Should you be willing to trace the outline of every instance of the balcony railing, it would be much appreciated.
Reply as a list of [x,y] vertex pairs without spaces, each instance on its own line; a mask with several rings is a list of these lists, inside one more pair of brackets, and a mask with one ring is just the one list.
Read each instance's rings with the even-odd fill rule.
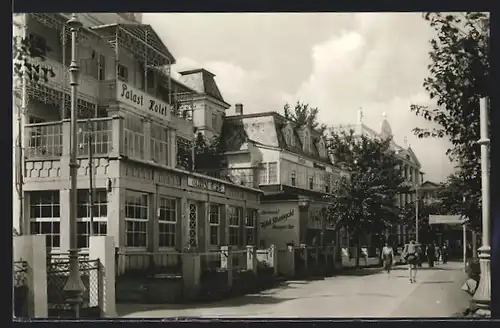
[[[33,65],[40,65],[40,69],[46,68],[47,69],[51,69],[55,73],[54,77],[49,77],[47,82],[40,80],[38,83],[57,90],[61,91],[65,90],[69,92],[70,88],[69,67],[65,67],[62,63],[52,59],[46,58],[43,60],[39,58],[32,58],[31,60]],[[85,74],[79,73],[79,80],[78,91],[80,98],[95,103],[99,95],[99,82],[91,76]]]
[[[64,154],[70,155],[70,120],[63,121],[32,124],[25,125],[25,159],[48,159],[59,158]],[[97,157],[118,155],[120,147],[120,136],[123,128],[120,124],[121,119],[116,116],[111,118],[104,118],[84,120],[78,120],[77,125],[77,140],[78,146],[77,155],[83,157],[88,155],[89,147],[87,138],[91,135],[91,144],[93,156]]]

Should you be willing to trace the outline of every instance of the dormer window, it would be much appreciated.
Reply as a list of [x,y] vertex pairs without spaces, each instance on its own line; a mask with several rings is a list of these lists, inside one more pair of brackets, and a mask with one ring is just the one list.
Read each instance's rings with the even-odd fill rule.
[[308,130],[304,130],[303,135],[303,150],[306,152],[310,152],[310,143],[311,145],[310,135]]
[[284,129],[284,133],[285,141],[287,146],[294,147],[295,145],[295,143],[294,132],[292,128],[288,123]]
[[322,138],[321,137],[317,143],[318,151],[319,155],[323,157],[326,156],[325,144]]

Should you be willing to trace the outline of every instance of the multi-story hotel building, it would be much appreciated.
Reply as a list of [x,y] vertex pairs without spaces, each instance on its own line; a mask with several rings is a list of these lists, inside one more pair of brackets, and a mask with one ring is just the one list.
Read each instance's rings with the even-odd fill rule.
[[[77,241],[80,248],[87,248],[90,227],[89,184],[89,150],[93,156],[94,210],[93,233],[112,235],[120,251],[157,251],[190,247],[202,251],[222,245],[242,246],[256,243],[260,190],[192,172],[194,126],[208,135],[217,135],[220,131],[225,110],[230,107],[223,99],[210,72],[201,69],[181,73],[181,82],[171,78],[170,69],[176,60],[151,26],[140,22],[140,15],[104,13],[99,14],[77,14],[83,25],[78,34],[77,48],[79,69],[78,102],[78,185]],[[69,65],[71,61],[71,34],[67,24],[70,14],[58,13],[15,14],[14,26],[16,41],[28,39],[40,56],[36,58],[26,57],[26,63],[37,70],[48,72],[48,80],[15,76],[13,104],[15,139],[22,139],[22,152],[17,148],[15,167],[19,167],[16,182],[14,225],[25,234],[42,234],[47,236],[47,246],[64,252],[69,248],[70,186],[69,166],[70,148],[70,102]],[[14,65],[24,60],[16,55]]]
[[261,199],[260,216],[259,246],[265,247],[273,244],[282,249],[288,244],[325,244],[330,244],[336,241],[336,227],[328,224],[321,211],[327,205],[324,196],[330,193],[333,184],[343,172],[333,164],[326,149],[324,135],[306,126],[300,126],[275,112],[252,114],[243,114],[243,104],[237,104],[235,108],[236,114],[225,118],[221,137],[224,144],[227,166],[222,172],[218,172],[235,183],[260,188],[264,193]]
[[[414,203],[416,199],[416,193],[422,180],[423,172],[421,172],[421,165],[417,157],[410,146],[405,142],[405,146],[400,146],[393,141],[390,146],[395,152],[400,162],[400,167],[406,182],[411,188],[410,193],[400,194],[396,200],[397,206],[405,206],[410,203]],[[356,124],[338,125],[332,128],[333,132],[344,132],[354,131],[354,135],[360,136],[363,135],[373,138],[385,138],[393,136],[391,127],[384,112],[380,130],[379,133],[363,123],[363,114],[360,110],[358,113],[358,120]],[[394,226],[385,234],[391,243],[398,244],[403,244],[413,238],[415,238],[415,232],[404,225],[400,224]]]

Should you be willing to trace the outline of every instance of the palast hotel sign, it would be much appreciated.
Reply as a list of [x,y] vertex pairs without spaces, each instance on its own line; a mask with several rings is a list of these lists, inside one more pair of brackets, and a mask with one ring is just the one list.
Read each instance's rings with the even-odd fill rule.
[[151,114],[162,119],[170,120],[171,110],[171,106],[167,103],[160,100],[140,90],[135,88],[128,84],[124,82],[119,81],[117,84],[117,100],[123,103],[133,107],[142,111],[147,114]]

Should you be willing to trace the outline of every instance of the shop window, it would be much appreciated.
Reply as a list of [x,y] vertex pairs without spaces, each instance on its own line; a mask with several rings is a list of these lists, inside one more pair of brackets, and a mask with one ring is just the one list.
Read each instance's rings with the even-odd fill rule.
[[159,201],[160,203],[158,213],[159,235],[159,247],[175,247],[176,243],[176,235],[177,213],[176,209],[177,207],[177,203],[176,199],[170,198],[160,197]]
[[148,194],[128,190],[126,191],[125,208],[125,230],[126,236],[125,247],[147,247],[147,235],[148,213]]
[[59,190],[52,190],[50,191],[39,191],[30,193],[30,233],[33,234],[46,236],[46,245],[49,247],[60,247],[60,201]]
[[209,241],[211,246],[221,245],[220,244],[220,206],[218,205],[210,205],[209,214],[210,239]]
[[241,208],[231,207],[229,207],[228,215],[229,231],[229,244],[233,246],[238,246],[240,242],[240,232],[241,212]]

